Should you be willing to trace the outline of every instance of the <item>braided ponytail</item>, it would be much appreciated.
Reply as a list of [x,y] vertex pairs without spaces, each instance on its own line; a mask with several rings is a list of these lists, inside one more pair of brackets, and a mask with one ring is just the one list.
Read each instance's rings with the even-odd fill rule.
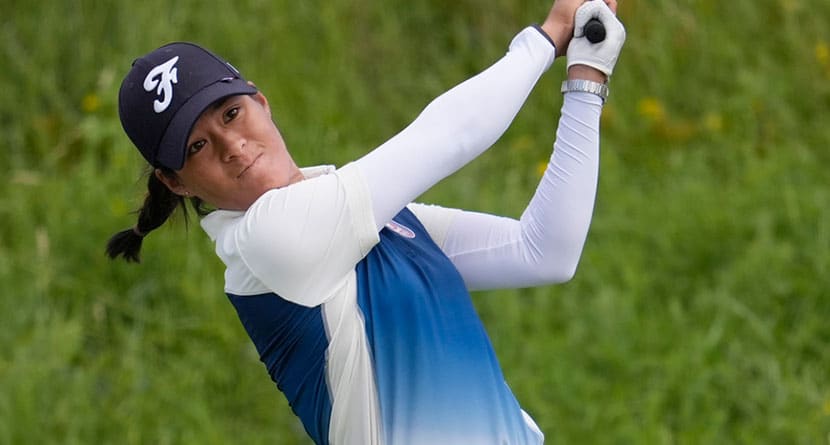
[[[112,260],[120,255],[128,262],[140,262],[140,251],[143,239],[148,233],[162,225],[180,205],[184,208],[184,198],[174,193],[151,171],[149,175],[147,184],[148,190],[138,216],[138,222],[134,227],[119,232],[112,236],[107,244],[106,253]],[[170,174],[170,172],[164,172],[161,174]],[[185,211],[185,219],[187,219],[187,212]]]

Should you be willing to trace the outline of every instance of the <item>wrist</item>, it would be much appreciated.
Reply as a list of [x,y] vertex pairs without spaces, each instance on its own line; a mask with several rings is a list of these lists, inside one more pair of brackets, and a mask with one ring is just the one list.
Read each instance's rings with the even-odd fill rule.
[[583,79],[570,79],[563,82],[561,89],[561,93],[579,92],[590,93],[599,97],[603,103],[607,100],[609,93],[609,89],[607,84]]
[[588,80],[600,83],[607,83],[608,77],[602,72],[597,69],[587,65],[577,64],[568,67],[568,71],[567,76],[569,80],[575,80],[579,79],[584,80]]
[[573,32],[573,23],[567,24],[554,24],[549,21],[545,21],[539,28],[544,31],[553,43],[556,50],[555,58],[558,58],[566,54],[568,45]]

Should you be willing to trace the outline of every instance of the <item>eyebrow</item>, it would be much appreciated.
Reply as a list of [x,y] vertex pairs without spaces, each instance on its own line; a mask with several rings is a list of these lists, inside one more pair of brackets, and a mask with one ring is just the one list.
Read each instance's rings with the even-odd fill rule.
[[223,98],[216,101],[210,105],[210,109],[214,111],[220,108],[229,100],[234,96],[229,96],[224,98]]

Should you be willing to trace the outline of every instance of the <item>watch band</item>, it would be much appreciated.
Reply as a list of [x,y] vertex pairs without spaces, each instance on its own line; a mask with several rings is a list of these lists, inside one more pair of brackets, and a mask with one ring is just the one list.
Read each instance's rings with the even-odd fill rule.
[[607,84],[587,80],[578,79],[574,80],[565,80],[562,84],[561,93],[574,92],[585,92],[597,95],[605,102],[606,101],[610,91]]

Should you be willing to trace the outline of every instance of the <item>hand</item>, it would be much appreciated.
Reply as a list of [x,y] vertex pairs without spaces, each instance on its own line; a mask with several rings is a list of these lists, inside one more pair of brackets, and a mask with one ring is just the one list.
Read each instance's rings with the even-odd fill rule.
[[[626,37],[626,32],[624,27],[617,18],[615,14],[615,9],[602,2],[593,0],[588,2],[577,9],[575,17],[575,30],[568,57],[569,78],[573,78],[572,70],[585,68],[589,67],[596,70],[607,78],[611,75]],[[603,24],[606,30],[606,36],[604,40],[593,44],[585,37],[583,28],[590,19],[599,19]]]
[[[574,22],[577,9],[587,0],[555,0],[555,1],[546,19],[540,27],[544,30],[553,41],[556,49],[556,57],[564,56],[567,52],[569,44],[574,34],[575,27]],[[617,6],[617,0],[603,0],[615,13]]]

